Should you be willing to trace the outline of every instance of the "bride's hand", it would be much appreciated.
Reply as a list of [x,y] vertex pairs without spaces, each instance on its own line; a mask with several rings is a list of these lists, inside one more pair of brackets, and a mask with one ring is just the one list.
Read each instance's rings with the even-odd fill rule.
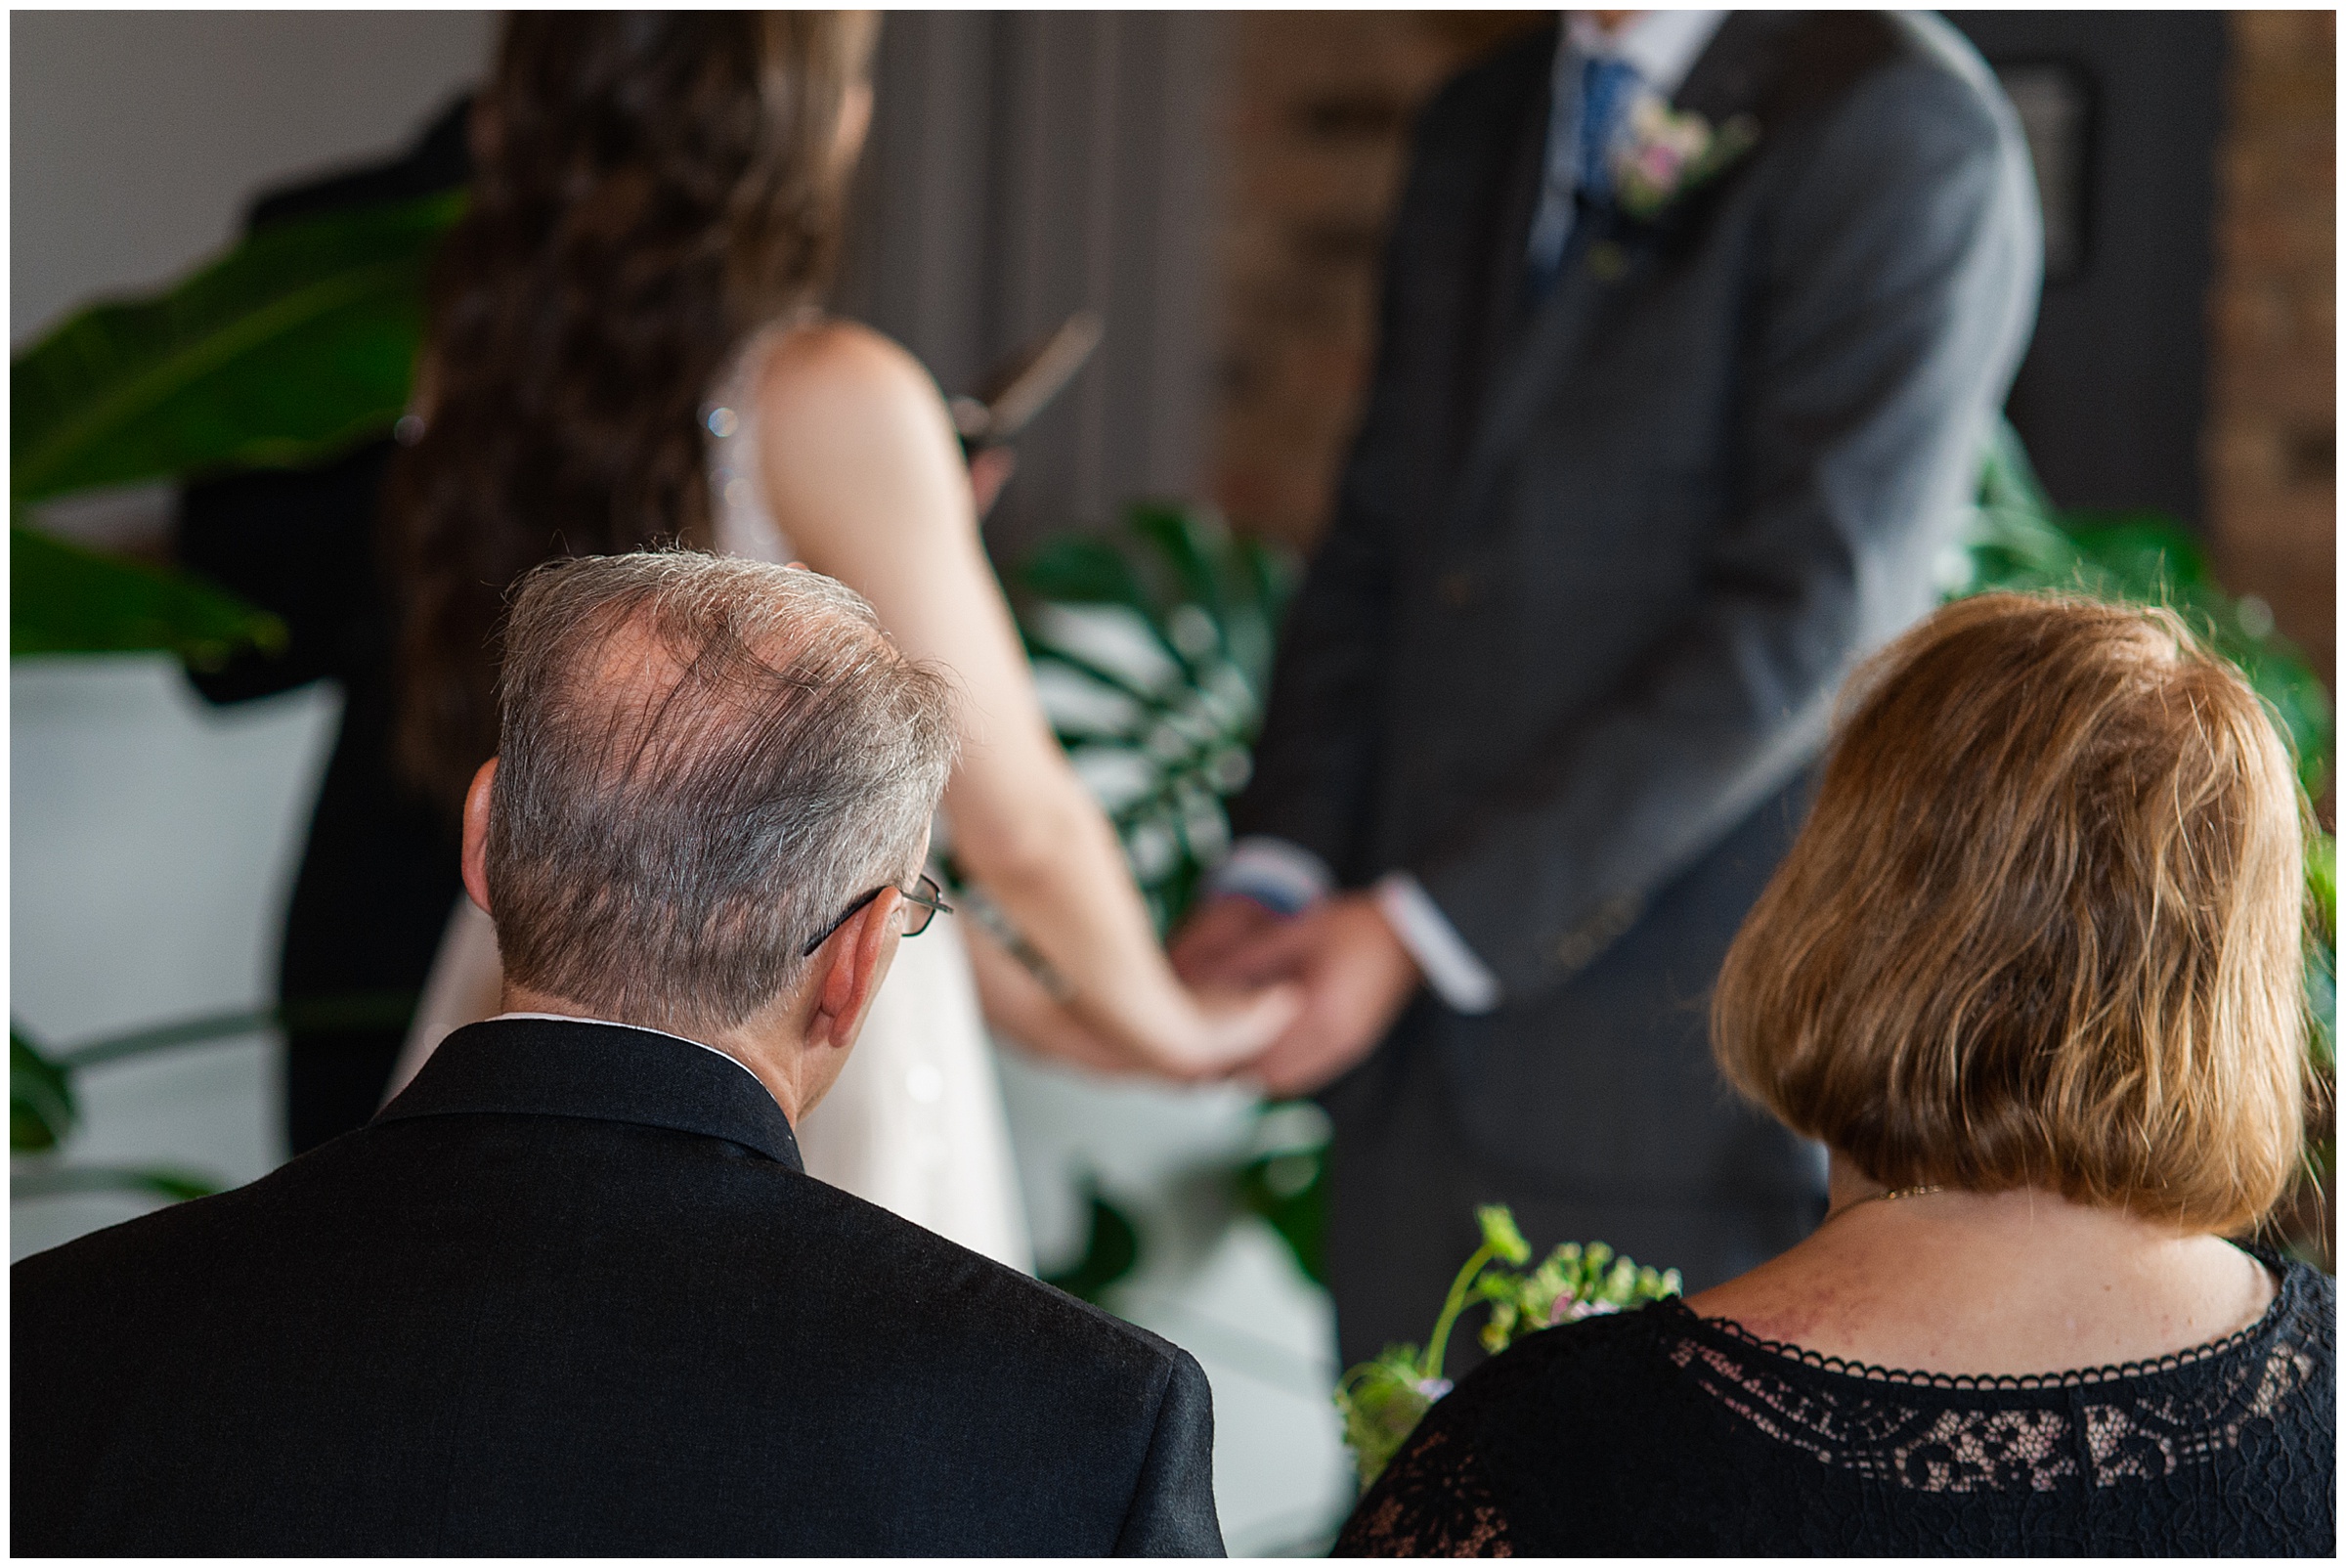
[[1157,1068],[1171,1076],[1193,1079],[1222,1077],[1249,1064],[1282,1035],[1301,1011],[1305,996],[1300,986],[1285,982],[1248,989],[1221,987],[1192,989],[1195,1022],[1180,1032],[1188,1037],[1171,1043],[1170,1055]]
[[1053,999],[1026,970],[980,928],[972,927],[966,940],[985,1016],[1001,1032],[1037,1054],[1108,1074],[1144,1074],[1182,1081],[1222,1077],[1247,1065],[1285,1030],[1301,1010],[1301,988],[1286,983],[1258,989],[1173,987],[1164,1007],[1154,1010],[1147,1041],[1115,1040],[1081,1016],[1081,1010]]

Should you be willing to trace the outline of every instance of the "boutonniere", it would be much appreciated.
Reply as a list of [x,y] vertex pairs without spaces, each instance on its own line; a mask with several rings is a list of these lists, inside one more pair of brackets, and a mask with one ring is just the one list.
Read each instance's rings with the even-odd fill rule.
[[1722,174],[1759,143],[1759,124],[1749,113],[1738,113],[1715,128],[1701,112],[1675,110],[1660,94],[1648,90],[1631,105],[1624,134],[1610,156],[1616,204],[1632,219],[1651,222],[1689,194]]

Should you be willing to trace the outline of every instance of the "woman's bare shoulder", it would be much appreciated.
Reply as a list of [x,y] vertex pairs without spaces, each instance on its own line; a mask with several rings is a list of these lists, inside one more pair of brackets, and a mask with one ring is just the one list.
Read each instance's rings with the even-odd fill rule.
[[931,374],[909,351],[887,335],[861,324],[840,319],[823,319],[780,334],[768,352],[759,381],[760,409],[810,417],[820,425],[846,414],[860,419],[888,414],[917,417],[924,423],[943,417],[942,398]]
[[855,540],[970,525],[968,489],[950,418],[934,379],[908,351],[880,332],[851,322],[826,320],[780,335],[758,371],[757,415],[760,455],[768,506],[786,535],[821,569],[843,571]]

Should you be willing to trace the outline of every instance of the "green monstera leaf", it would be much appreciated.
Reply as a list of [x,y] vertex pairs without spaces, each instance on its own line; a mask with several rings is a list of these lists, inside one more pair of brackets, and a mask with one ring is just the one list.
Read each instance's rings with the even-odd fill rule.
[[[65,1054],[47,1051],[21,1026],[11,1025],[12,1155],[54,1156],[79,1126],[80,1117],[71,1076],[76,1063]],[[177,1201],[217,1192],[219,1186],[206,1176],[168,1168],[99,1165],[51,1164],[35,1159],[12,1172],[11,1199],[97,1193],[126,1193]]]
[[214,1180],[201,1174],[165,1167],[72,1165],[19,1173],[12,1177],[12,1200],[104,1193],[158,1198],[172,1203],[211,1196],[223,1190]]
[[259,230],[216,260],[155,296],[95,305],[74,315],[15,359],[12,369],[12,494],[19,501],[222,468],[293,465],[322,460],[355,441],[389,428],[404,409],[424,324],[426,273],[439,240],[463,208],[461,192],[289,222]]
[[1062,1270],[1042,1277],[1044,1282],[1088,1302],[1100,1305],[1108,1288],[1131,1274],[1140,1262],[1140,1237],[1132,1221],[1120,1208],[1104,1198],[1096,1182],[1089,1182],[1084,1190],[1090,1217],[1084,1253]]
[[1160,931],[1176,923],[1231,841],[1224,802],[1251,776],[1251,747],[1262,721],[1278,622],[1293,573],[1289,561],[1268,545],[1234,535],[1208,509],[1144,502],[1129,508],[1115,532],[1065,536],[1041,546],[1017,575],[1022,630],[1043,706],[1071,761],[1110,816]]
[[15,358],[12,368],[12,651],[16,656],[128,651],[170,651],[196,669],[216,668],[239,648],[281,649],[286,636],[282,622],[182,573],[83,550],[22,526],[27,504],[84,490],[239,468],[313,463],[391,427],[404,410],[424,325],[427,269],[440,240],[463,209],[459,192],[268,226],[154,296],[103,303],[78,312]]
[[49,1056],[20,1028],[11,1028],[12,1148],[14,1154],[42,1153],[60,1146],[78,1125],[79,1115],[68,1069]]
[[187,575],[94,552],[18,524],[11,533],[11,648],[14,655],[160,651],[176,654],[194,670],[214,670],[244,645],[274,652],[284,645],[287,632],[281,621]]

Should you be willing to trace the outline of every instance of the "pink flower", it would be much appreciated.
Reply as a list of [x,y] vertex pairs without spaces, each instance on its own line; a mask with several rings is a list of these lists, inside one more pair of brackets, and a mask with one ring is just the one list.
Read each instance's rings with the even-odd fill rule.
[[1746,116],[1738,116],[1715,130],[1701,113],[1676,111],[1657,93],[1647,91],[1632,104],[1623,141],[1611,151],[1618,201],[1624,210],[1639,218],[1654,218],[1692,188],[1715,176],[1743,154],[1757,140],[1757,126]]

